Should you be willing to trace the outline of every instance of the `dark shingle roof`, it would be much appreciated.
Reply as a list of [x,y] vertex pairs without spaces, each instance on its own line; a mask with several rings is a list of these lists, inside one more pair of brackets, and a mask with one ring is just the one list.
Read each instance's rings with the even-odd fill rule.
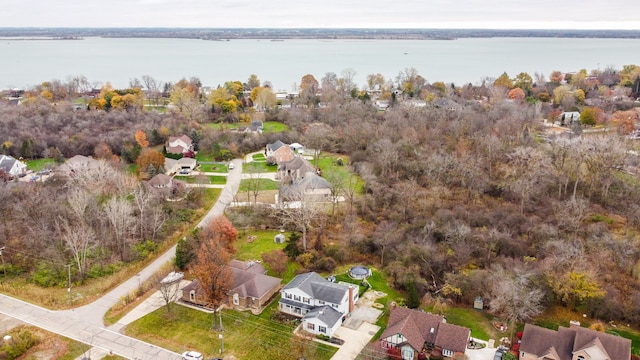
[[271,144],[267,144],[267,148],[271,151],[275,151],[281,147],[287,145],[282,142],[283,141],[278,140],[277,141]]
[[460,352],[464,353],[470,336],[470,329],[464,327],[446,323],[440,323],[438,327],[435,343],[437,346],[441,346],[442,348],[456,352]]

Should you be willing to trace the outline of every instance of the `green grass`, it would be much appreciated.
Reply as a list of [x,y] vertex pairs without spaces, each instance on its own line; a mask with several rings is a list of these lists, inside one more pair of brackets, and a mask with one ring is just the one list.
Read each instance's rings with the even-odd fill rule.
[[[280,232],[276,230],[250,230],[252,231],[240,232],[237,240],[234,245],[237,251],[234,257],[240,260],[260,260],[263,253],[276,249],[283,249],[286,244],[278,244],[274,242],[274,236]],[[254,236],[256,237],[253,241],[249,238]]]
[[252,156],[252,160],[254,161],[261,162],[266,161],[266,158],[264,154],[263,153],[259,153],[257,154],[253,154]]
[[268,179],[242,179],[240,185],[238,192],[238,198],[242,198],[240,193],[245,192],[246,194],[248,187],[249,189],[255,180],[259,183],[259,191],[272,190],[278,190],[280,183],[276,181]]
[[199,166],[199,170],[203,172],[210,172],[227,173],[228,171],[227,165],[222,163],[218,163],[220,164],[200,164]]
[[446,318],[449,323],[466,327],[471,329],[471,336],[485,341],[491,338],[496,339],[500,337],[500,333],[495,329],[491,323],[493,317],[485,313],[468,308],[456,307],[450,307],[443,311]]
[[36,159],[32,160],[27,160],[23,161],[26,163],[28,169],[36,172],[45,169],[51,169],[55,167],[56,165],[55,161],[52,159]]
[[198,151],[196,155],[196,158],[197,162],[204,162],[202,161],[208,162],[212,162],[214,161],[213,154],[209,153],[205,153],[204,151]]
[[89,350],[91,346],[83,343],[72,340],[68,338],[63,338],[68,345],[68,352],[57,359],[62,360],[73,360],[79,357]]
[[263,133],[273,133],[284,132],[290,130],[290,129],[286,124],[279,122],[272,121],[268,121],[263,123]]
[[204,176],[198,175],[196,176],[177,176],[173,177],[177,180],[180,180],[190,184],[201,183],[210,184],[226,184],[226,176]]
[[273,172],[277,172],[277,165],[269,165],[268,166],[266,162],[251,162],[247,163],[243,163],[243,173],[258,173]]
[[[262,317],[255,316],[247,312],[238,312],[225,309],[222,314],[222,321],[224,329],[224,338],[225,356],[232,355],[240,359],[292,359],[302,356],[311,359],[330,359],[337,350],[336,348],[302,340],[293,334],[294,325],[276,322],[270,319],[269,312]],[[181,352],[188,349],[198,351],[204,354],[205,358],[218,355],[221,342],[218,337],[218,331],[212,329],[214,324],[213,314],[181,306],[173,306],[171,316],[167,316],[166,308],[161,308],[127,326],[127,335],[132,336],[151,343],[159,345],[176,352]]]

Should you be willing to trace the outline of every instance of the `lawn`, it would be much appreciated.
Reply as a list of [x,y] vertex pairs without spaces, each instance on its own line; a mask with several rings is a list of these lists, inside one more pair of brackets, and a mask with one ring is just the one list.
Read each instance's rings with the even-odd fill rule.
[[268,166],[266,162],[251,162],[247,163],[243,163],[243,173],[258,173],[273,172],[277,172],[277,165],[269,165]]
[[[286,124],[280,122],[272,121],[263,122],[263,133],[275,133],[287,131],[290,129]],[[230,130],[236,130],[242,127],[247,127],[251,124],[247,123],[209,123],[208,126],[213,129],[221,131]]]
[[262,153],[252,154],[252,160],[258,162],[262,162],[266,161],[266,158],[264,154]]
[[197,175],[195,176],[177,176],[173,177],[177,180],[180,180],[190,184],[200,183],[211,184],[226,184],[226,176],[209,176]]
[[238,197],[241,197],[243,192],[246,194],[247,190],[250,188],[254,181],[257,181],[259,184],[259,191],[274,190],[278,190],[279,188],[280,182],[269,179],[262,179],[258,178],[256,179],[245,179],[241,180],[240,186],[238,192]]
[[49,158],[47,159],[41,159],[27,160],[23,161],[27,164],[28,169],[36,172],[45,169],[51,169],[55,167],[57,165],[53,159]]
[[[224,355],[232,355],[240,359],[296,359],[302,356],[309,359],[330,359],[337,350],[336,348],[301,339],[293,335],[294,324],[284,324],[268,318],[269,312],[263,317],[255,316],[248,312],[238,312],[225,309],[222,314],[222,322],[224,330]],[[167,316],[164,306],[127,326],[127,335],[179,352],[187,350],[195,350],[204,354],[205,358],[219,355],[221,344],[218,331],[214,329],[214,318],[213,314],[181,306],[173,306],[171,316]]]
[[240,260],[260,260],[263,253],[276,249],[283,249],[286,244],[278,244],[274,242],[274,236],[280,232],[276,230],[251,230],[249,231],[240,231],[237,240],[234,245],[237,251],[234,257]]
[[199,171],[205,172],[209,172],[226,173],[228,172],[227,164],[225,163],[218,163],[214,164],[200,164],[199,167]]

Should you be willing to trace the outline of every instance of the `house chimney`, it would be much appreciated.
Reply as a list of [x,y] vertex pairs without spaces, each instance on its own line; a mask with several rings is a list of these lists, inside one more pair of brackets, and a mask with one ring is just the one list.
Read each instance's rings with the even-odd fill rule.
[[353,286],[349,286],[349,290],[348,294],[349,298],[349,313],[352,313],[354,309],[353,296]]
[[569,328],[575,329],[573,328],[579,328],[581,327],[581,323],[578,321],[574,320],[570,320],[569,324]]

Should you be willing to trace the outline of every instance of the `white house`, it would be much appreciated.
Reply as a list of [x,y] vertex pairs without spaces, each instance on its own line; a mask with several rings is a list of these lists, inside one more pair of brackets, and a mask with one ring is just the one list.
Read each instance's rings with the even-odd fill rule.
[[170,137],[169,140],[165,146],[167,153],[179,154],[183,154],[189,151],[193,150],[193,143],[191,138],[186,135],[182,135],[177,137]]
[[10,156],[4,155],[0,155],[0,169],[3,169],[7,173],[13,176],[18,176],[18,175],[26,173],[27,169],[27,165],[25,163]]
[[164,166],[165,170],[165,173],[169,175],[178,173],[182,170],[187,169],[190,171],[196,168],[197,163],[196,159],[184,157],[178,160],[169,158],[165,158],[165,162]]
[[[358,286],[354,284],[338,283],[331,282],[314,272],[310,272],[298,275],[281,290],[281,298],[279,302],[279,308],[281,312],[303,318],[303,329],[307,330],[313,325],[312,333],[332,336],[334,331],[340,326],[346,315],[353,311],[354,305],[358,299]],[[340,314],[339,321],[336,320],[336,314]]]

